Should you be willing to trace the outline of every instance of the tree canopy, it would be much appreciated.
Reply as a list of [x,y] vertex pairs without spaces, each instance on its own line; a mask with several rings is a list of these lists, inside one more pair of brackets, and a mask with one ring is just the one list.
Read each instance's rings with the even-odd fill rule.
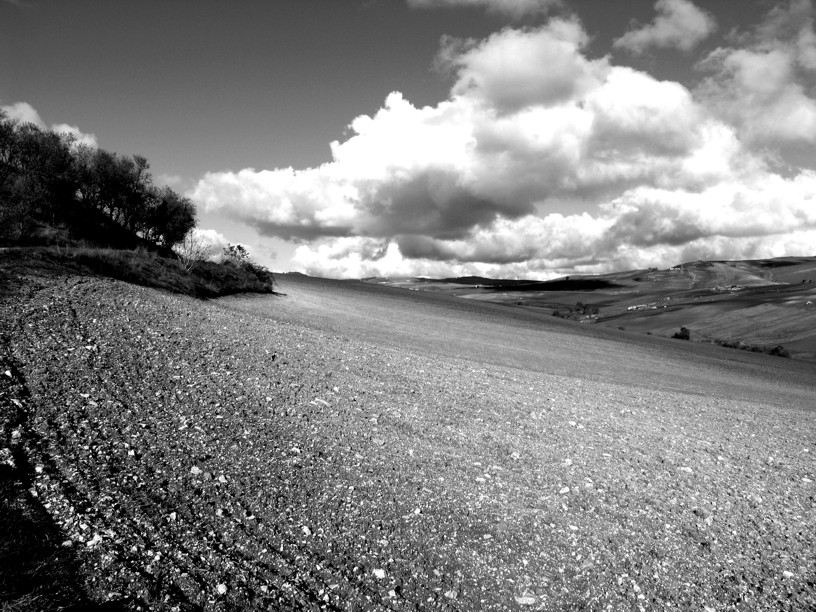
[[139,155],[127,156],[78,144],[72,136],[42,129],[34,124],[14,121],[0,110],[0,241],[23,244],[36,240],[37,231],[43,227],[64,227],[80,236],[101,235],[100,226],[114,225],[122,230],[117,235],[131,235],[149,243],[168,248],[181,242],[196,223],[196,210],[192,201],[167,187],[159,187],[154,184],[147,159]]

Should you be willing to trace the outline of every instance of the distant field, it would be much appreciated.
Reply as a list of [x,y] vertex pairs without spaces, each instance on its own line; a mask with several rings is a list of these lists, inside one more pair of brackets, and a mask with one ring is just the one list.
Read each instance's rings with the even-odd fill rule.
[[[377,279],[372,282],[410,289],[428,291],[475,300],[559,314],[586,324],[620,328],[633,332],[670,337],[682,327],[690,328],[693,341],[737,341],[768,348],[782,344],[794,359],[816,361],[816,264],[816,257],[789,258],[765,260],[724,262],[691,262],[666,270],[649,269],[595,276],[572,276],[547,282],[531,281],[501,281],[477,278],[437,280],[423,279]],[[587,315],[576,308],[578,302],[598,310],[597,315]]]
[[[378,344],[471,360],[480,363],[657,389],[671,389],[725,397],[776,402],[799,384],[811,385],[812,365],[731,350],[708,344],[692,343],[645,335],[636,335],[601,325],[582,325],[552,317],[550,313],[533,308],[508,308],[498,304],[455,299],[446,294],[403,290],[353,281],[339,281],[280,274],[277,287],[290,298],[275,302],[274,318],[308,326],[324,327]],[[219,300],[221,305],[259,314],[263,298],[236,297]],[[783,400],[790,405],[810,405],[794,397]]]

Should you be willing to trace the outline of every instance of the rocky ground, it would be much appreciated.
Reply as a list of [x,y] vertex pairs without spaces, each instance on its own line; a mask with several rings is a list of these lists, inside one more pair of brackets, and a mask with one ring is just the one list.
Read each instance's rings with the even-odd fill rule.
[[0,581],[0,600],[21,609],[53,609],[108,602],[108,610],[636,610],[640,609],[805,610],[816,607],[816,388],[799,389],[799,397],[814,397],[812,407],[632,385],[486,363],[472,356],[454,356],[373,342],[328,325],[307,325],[275,317],[275,300],[297,300],[297,295],[255,298],[251,308],[235,308],[233,302],[205,302],[104,279],[32,276],[0,298],[0,455],[5,527],[0,562],[14,579]]

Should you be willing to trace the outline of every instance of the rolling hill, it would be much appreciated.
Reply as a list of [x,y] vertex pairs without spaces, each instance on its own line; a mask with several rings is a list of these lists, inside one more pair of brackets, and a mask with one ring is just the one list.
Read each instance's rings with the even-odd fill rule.
[[470,299],[554,313],[583,323],[620,328],[633,332],[671,337],[683,326],[691,331],[691,340],[742,346],[759,350],[769,350],[781,344],[794,359],[816,360],[816,257],[787,257],[774,259],[743,261],[705,261],[689,262],[664,270],[648,269],[593,276],[571,276],[549,281],[501,280],[470,277],[459,279],[378,279],[374,282],[410,289],[437,292]]

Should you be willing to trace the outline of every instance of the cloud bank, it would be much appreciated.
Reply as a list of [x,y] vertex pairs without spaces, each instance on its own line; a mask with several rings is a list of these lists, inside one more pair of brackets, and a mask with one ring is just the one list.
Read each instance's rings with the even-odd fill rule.
[[[575,18],[556,18],[537,28],[507,28],[482,40],[444,39],[438,59],[454,76],[449,98],[433,106],[416,107],[395,91],[374,116],[359,116],[349,125],[351,137],[331,144],[332,160],[315,168],[207,173],[189,194],[204,207],[237,217],[263,234],[297,242],[295,260],[302,271],[317,275],[339,276],[472,274],[535,277],[668,265],[700,258],[748,258],[812,252],[816,241],[816,172],[805,167],[781,173],[768,144],[782,139],[812,145],[816,136],[816,101],[811,79],[816,61],[811,3],[797,2],[774,10],[755,31],[734,38],[741,44],[715,50],[699,63],[707,78],[694,90],[611,61],[587,56],[588,35]],[[651,45],[672,40],[662,19],[679,23],[690,3],[660,1],[652,32]]]

